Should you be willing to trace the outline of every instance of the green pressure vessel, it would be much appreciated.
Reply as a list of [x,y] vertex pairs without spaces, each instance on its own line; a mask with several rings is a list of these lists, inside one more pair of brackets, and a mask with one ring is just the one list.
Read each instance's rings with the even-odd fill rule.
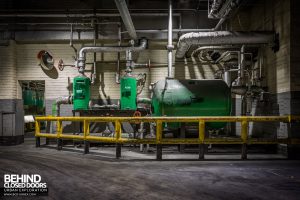
[[81,76],[78,76],[73,79],[73,109],[76,110],[85,110],[89,108],[90,94],[90,84],[91,86],[90,80],[89,78],[83,75],[79,75]]
[[121,108],[123,110],[136,110],[137,108],[136,97],[137,99],[137,82],[135,77],[129,76],[125,76],[121,78],[120,83],[120,92],[121,100],[120,98]]
[[[153,90],[152,107],[154,116],[229,116],[231,113],[231,94],[230,89],[227,85],[223,80],[187,80],[168,79],[159,81],[154,85]],[[214,128],[220,128],[226,125],[226,123],[207,123],[207,126]],[[174,123],[170,125],[176,128]]]

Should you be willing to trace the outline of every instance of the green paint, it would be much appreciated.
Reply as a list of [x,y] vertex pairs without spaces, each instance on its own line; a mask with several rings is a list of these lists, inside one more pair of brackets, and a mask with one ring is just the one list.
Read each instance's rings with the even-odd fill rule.
[[85,110],[89,108],[90,94],[90,80],[88,77],[84,76],[78,76],[73,79],[73,106],[74,110]]
[[[224,81],[220,80],[182,80],[171,79],[167,80],[162,80],[157,82],[154,87],[152,103],[153,111],[153,116],[229,116],[231,112],[231,93],[229,88]],[[214,128],[220,128],[226,125],[226,123],[207,123],[207,126]],[[178,127],[178,124],[173,123],[169,125],[174,128]]]
[[121,109],[124,110],[136,110],[137,108],[136,100],[137,96],[137,85],[136,78],[134,77],[129,76],[125,76],[121,78],[120,83]]

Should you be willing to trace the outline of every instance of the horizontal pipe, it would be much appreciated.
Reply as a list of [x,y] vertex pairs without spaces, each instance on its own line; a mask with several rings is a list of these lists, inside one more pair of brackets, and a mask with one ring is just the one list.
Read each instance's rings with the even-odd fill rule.
[[[1,17],[5,18],[6,17],[17,17],[28,18],[26,17],[37,18],[83,18],[102,17],[119,17],[122,15],[119,13],[97,13],[79,14],[43,14],[15,13],[3,14],[3,12],[0,16]],[[139,17],[144,16],[166,16],[169,14],[167,13],[132,13],[131,16],[135,16]],[[180,13],[176,13],[173,15],[178,16],[180,15]]]
[[177,48],[176,57],[179,58],[183,58],[192,45],[205,46],[228,45],[236,45],[259,44],[269,44],[274,42],[274,33],[265,31],[266,32],[243,32],[221,31],[217,31],[215,32],[199,32],[195,33],[195,32],[185,34],[180,37],[177,44]]
[[136,47],[134,46],[128,46],[124,47],[120,46],[109,47],[91,46],[81,48],[79,52],[78,67],[82,67],[83,68],[85,67],[86,53],[91,52],[89,53],[102,52],[123,52],[127,51],[138,52],[146,49],[147,45],[147,40],[143,38],[140,42],[140,45]]
[[24,118],[24,123],[30,123],[35,122],[34,116],[32,115],[25,115]]

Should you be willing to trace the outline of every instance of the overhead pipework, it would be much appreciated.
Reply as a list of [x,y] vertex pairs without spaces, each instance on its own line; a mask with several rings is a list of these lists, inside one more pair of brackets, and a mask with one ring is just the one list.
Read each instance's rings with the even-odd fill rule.
[[215,32],[203,32],[193,33],[195,32],[185,34],[180,37],[177,45],[176,58],[184,58],[186,54],[192,45],[205,46],[228,45],[247,45],[268,44],[272,44],[274,41],[274,32],[267,32],[269,31],[261,32],[244,32],[222,31],[217,31]]
[[90,53],[109,52],[127,52],[125,51],[138,52],[144,50],[147,48],[147,39],[143,38],[140,41],[140,45],[138,46],[115,46],[105,47],[93,46],[89,46],[81,48],[79,52],[79,56],[77,62],[77,67],[79,68],[79,72],[83,74],[84,73],[86,57],[86,53]]
[[169,0],[169,10],[168,31],[168,42],[167,46],[168,56],[168,78],[173,78],[172,72],[173,54],[172,52],[174,48],[173,44],[173,40],[172,30],[173,26],[172,15],[172,0]]
[[120,15],[127,30],[130,37],[135,40],[137,39],[137,36],[134,25],[133,24],[129,11],[125,0],[115,0],[116,5],[120,13]]

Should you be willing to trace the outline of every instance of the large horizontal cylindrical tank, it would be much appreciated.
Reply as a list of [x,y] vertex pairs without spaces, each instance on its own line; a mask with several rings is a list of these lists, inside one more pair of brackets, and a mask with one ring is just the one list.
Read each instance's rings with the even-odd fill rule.
[[81,76],[78,76],[73,79],[73,106],[74,110],[85,110],[89,108],[90,94],[90,87],[91,83],[89,78],[83,75],[79,75]]
[[[227,85],[223,80],[187,80],[167,79],[165,80],[161,80],[156,83],[153,88],[152,108],[154,116],[229,116],[231,113],[231,94],[230,89]],[[214,128],[219,128],[223,127],[227,123],[207,123],[207,126]]]

